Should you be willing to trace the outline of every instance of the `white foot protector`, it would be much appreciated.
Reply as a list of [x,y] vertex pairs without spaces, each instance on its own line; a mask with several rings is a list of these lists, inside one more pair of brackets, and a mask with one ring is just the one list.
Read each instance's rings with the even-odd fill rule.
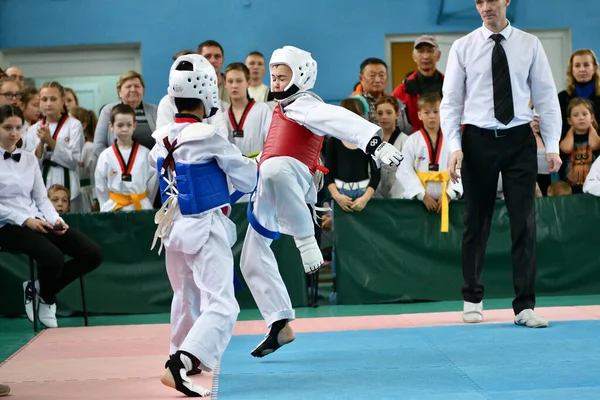
[[314,235],[303,238],[294,238],[296,245],[300,251],[300,253],[305,271],[308,274],[312,274],[317,272],[324,265],[324,261],[323,256],[315,237]]

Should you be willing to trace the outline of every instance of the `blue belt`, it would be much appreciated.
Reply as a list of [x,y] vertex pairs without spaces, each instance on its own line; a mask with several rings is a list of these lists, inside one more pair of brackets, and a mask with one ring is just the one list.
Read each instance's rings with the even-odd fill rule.
[[[247,216],[249,223],[255,231],[264,237],[272,240],[276,240],[280,238],[281,233],[276,231],[272,231],[263,226],[258,220],[253,213],[252,204],[252,197],[256,191],[258,186],[258,182],[257,185],[254,189],[250,194],[250,198],[248,203],[247,212]],[[236,202],[246,194],[236,190],[230,197],[232,204]],[[257,183],[259,179],[260,173],[261,172],[257,171]]]

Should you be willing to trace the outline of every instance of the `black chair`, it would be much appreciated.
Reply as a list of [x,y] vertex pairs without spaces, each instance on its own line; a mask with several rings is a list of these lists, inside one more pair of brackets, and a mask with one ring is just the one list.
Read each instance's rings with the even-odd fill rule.
[[[32,283],[32,287],[34,302],[33,313],[34,319],[33,324],[34,328],[34,332],[38,331],[37,327],[38,319],[38,310],[35,306],[35,298],[38,293],[34,283],[35,283],[36,267],[35,262],[32,256],[28,256],[29,260],[30,277],[29,278]],[[80,281],[81,295],[83,312],[84,316],[84,322],[85,326],[89,326],[88,321],[87,309],[85,295],[84,283],[83,276],[81,276]],[[3,252],[16,254],[20,254],[22,253],[17,253],[6,250],[0,248],[0,252]]]

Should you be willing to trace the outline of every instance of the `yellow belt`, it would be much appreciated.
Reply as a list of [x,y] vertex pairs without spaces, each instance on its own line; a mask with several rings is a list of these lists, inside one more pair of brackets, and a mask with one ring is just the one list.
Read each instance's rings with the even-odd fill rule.
[[131,194],[127,195],[114,192],[110,192],[109,199],[117,203],[113,211],[117,211],[126,206],[127,206],[133,203],[135,210],[142,210],[141,201],[142,200],[148,197],[146,192],[137,194]]
[[441,232],[448,232],[449,226],[449,203],[447,193],[446,195],[448,181],[450,179],[448,171],[434,172],[428,172],[416,171],[419,178],[426,190],[426,182],[442,182],[443,184],[442,198],[441,225]]

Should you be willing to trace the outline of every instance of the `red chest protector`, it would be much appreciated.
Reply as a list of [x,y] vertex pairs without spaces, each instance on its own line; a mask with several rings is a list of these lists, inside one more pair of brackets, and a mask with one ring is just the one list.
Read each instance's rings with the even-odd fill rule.
[[283,113],[278,103],[273,113],[272,120],[260,159],[259,168],[261,163],[270,158],[281,156],[288,156],[298,160],[307,166],[313,175],[318,169],[326,173],[326,169],[319,165],[319,156],[324,141],[324,137],[313,133],[305,127],[286,117]]

